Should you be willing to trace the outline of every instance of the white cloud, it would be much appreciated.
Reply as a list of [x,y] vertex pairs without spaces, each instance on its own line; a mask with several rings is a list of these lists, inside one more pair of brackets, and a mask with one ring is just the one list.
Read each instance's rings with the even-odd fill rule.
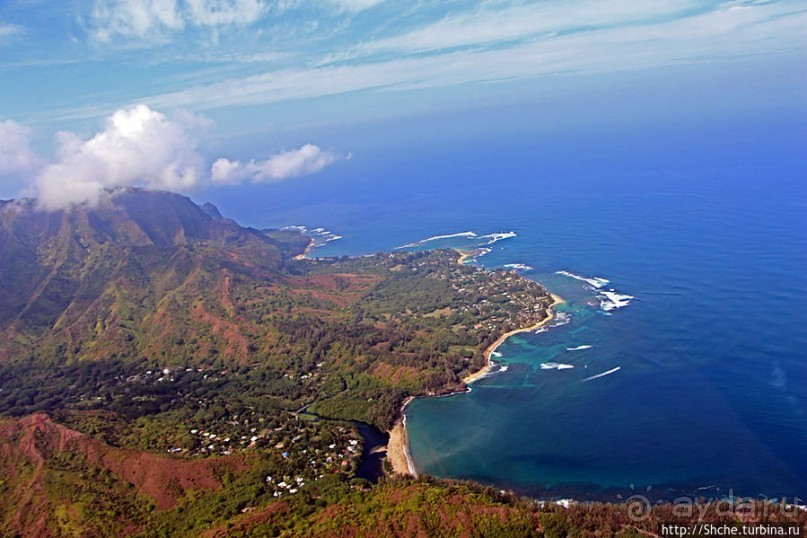
[[30,129],[11,120],[0,121],[0,176],[28,172],[35,168],[38,162],[38,158],[30,147]]
[[476,11],[462,13],[400,35],[371,42],[367,48],[371,50],[386,50],[416,52],[456,47],[478,46],[534,37],[546,37],[564,32],[585,30],[590,31],[614,25],[626,26],[638,23],[650,23],[674,16],[680,16],[703,5],[696,0],[660,0],[653,2],[644,2],[633,0],[612,0],[605,2],[598,0],[547,0],[542,2],[519,5],[485,4]]
[[95,7],[92,13],[92,19],[95,30],[94,36],[102,41],[109,41],[113,36],[117,35],[142,38],[155,31],[175,30],[180,29],[184,26],[184,21],[180,13],[177,0],[96,0]]
[[[519,16],[501,14],[492,26],[483,20],[469,19],[463,23],[448,22],[388,40],[362,45],[349,56],[351,62],[314,67],[292,68],[246,77],[225,79],[153,97],[146,101],[160,107],[184,106],[207,109],[239,105],[259,105],[373,89],[380,91],[418,89],[494,81],[532,78],[555,73],[585,74],[646,69],[672,64],[732,60],[746,57],[807,50],[807,35],[802,31],[807,23],[807,12],[797,10],[790,4],[754,4],[738,10],[739,2],[728,2],[711,10],[684,16],[672,16],[673,11],[687,5],[686,0],[671,0],[648,7],[641,13],[631,6],[648,4],[622,1],[618,4],[625,19],[617,20],[603,8],[590,14],[601,27],[565,32],[575,17],[557,10],[556,23],[568,26],[549,26],[544,34],[525,38],[526,33],[537,31],[540,21],[522,21],[529,6],[514,8]],[[400,49],[398,54],[372,57],[370,50]],[[467,22],[468,35],[461,30]],[[483,43],[497,44],[482,48]],[[435,52],[421,54],[427,49]]]
[[144,38],[151,35],[161,35],[190,26],[208,27],[241,26],[252,24],[267,12],[268,6],[264,0],[96,0],[95,7],[91,15],[94,36],[101,41],[110,41],[114,36]]
[[0,20],[0,39],[10,36],[18,34],[22,32],[22,27],[15,25],[4,23]]
[[229,184],[248,182],[256,183],[280,181],[286,179],[316,173],[340,158],[332,152],[324,151],[314,144],[307,144],[298,148],[280,153],[262,161],[251,161],[245,164],[238,161],[231,161],[225,158],[218,159],[213,165],[211,171],[211,178],[214,183]]
[[47,209],[54,209],[78,203],[97,203],[106,188],[140,185],[155,189],[186,190],[196,185],[203,175],[203,159],[196,150],[194,141],[187,134],[181,124],[170,121],[166,116],[143,105],[119,110],[107,119],[105,129],[86,141],[71,133],[58,133],[59,147],[56,161],[46,167],[35,181],[40,205]]
[[[107,118],[104,129],[85,141],[73,132],[58,133],[58,151],[54,161],[43,168],[34,180],[34,188],[40,208],[53,210],[84,203],[95,206],[110,188],[137,186],[161,190],[186,191],[210,182],[235,184],[242,182],[278,181],[317,172],[338,159],[336,155],[311,144],[275,155],[264,161],[244,164],[222,158],[216,161],[209,176],[205,169],[204,159],[197,149],[197,142],[189,133],[209,124],[209,120],[184,113],[179,113],[179,119],[173,119],[142,104],[126,109],[120,109]],[[0,141],[8,141],[9,155],[19,155],[11,150],[27,147],[26,130],[13,122],[0,123]],[[0,144],[0,172],[4,161],[6,144]],[[14,135],[2,136],[5,131]]]
[[382,2],[384,0],[331,0],[331,2],[335,4],[345,11],[356,12],[364,10],[374,6]]
[[257,21],[267,10],[266,4],[260,0],[186,0],[189,21],[197,25],[204,26],[249,25]]

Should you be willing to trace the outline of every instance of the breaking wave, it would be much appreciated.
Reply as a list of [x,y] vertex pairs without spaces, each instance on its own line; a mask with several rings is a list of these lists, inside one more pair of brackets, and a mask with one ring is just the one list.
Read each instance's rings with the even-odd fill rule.
[[457,238],[461,237],[468,238],[477,238],[478,236],[475,232],[469,231],[465,231],[467,232],[462,232],[451,234],[433,236],[416,242],[406,244],[401,246],[395,247],[396,249],[413,248],[420,246],[429,242],[447,239]]
[[480,235],[472,231],[465,231],[456,233],[437,235],[421,240],[396,247],[396,249],[416,248],[421,247],[431,242],[455,239],[462,239],[470,243],[462,245],[462,248],[467,248],[486,247],[506,239],[516,237],[516,233],[511,231],[507,232],[500,232],[483,235]]
[[629,305],[631,300],[636,298],[634,296],[617,293],[612,289],[610,290],[601,292],[598,296],[602,310],[607,312],[624,307]]
[[337,240],[344,238],[324,228],[320,227],[310,229],[303,225],[289,225],[280,229],[282,230],[295,231],[311,238],[312,240],[311,249],[315,249],[335,240]]
[[513,264],[506,264],[502,267],[509,269],[518,270],[528,271],[533,269],[534,268],[530,266],[525,264],[515,263]]
[[610,375],[620,370],[621,370],[621,366],[619,366],[612,369],[596,375],[591,376],[582,380],[584,382],[585,382],[600,378]]
[[548,362],[540,364],[540,368],[543,370],[547,370],[556,369],[556,370],[571,369],[575,367],[570,364],[559,363],[555,362]]
[[620,293],[612,288],[606,290],[602,289],[611,282],[608,279],[597,277],[588,278],[583,276],[577,275],[568,271],[562,270],[555,273],[587,283],[594,292],[602,310],[608,312],[628,306],[635,297],[627,294]]
[[555,273],[561,275],[571,278],[588,283],[591,287],[595,289],[599,289],[607,285],[610,281],[606,279],[598,277],[587,278],[564,270],[562,270]]

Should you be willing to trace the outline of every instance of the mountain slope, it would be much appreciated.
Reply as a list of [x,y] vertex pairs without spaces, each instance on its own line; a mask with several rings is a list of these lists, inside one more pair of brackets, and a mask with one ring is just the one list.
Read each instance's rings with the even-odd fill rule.
[[[293,260],[308,245],[307,239],[293,232],[246,229],[181,195],[130,189],[114,193],[98,208],[79,207],[59,212],[39,212],[32,201],[9,202],[0,207],[0,366],[0,412],[19,414],[71,407],[111,408],[132,418],[157,412],[186,410],[207,380],[201,370],[229,370],[225,385],[238,393],[238,402],[248,393],[285,410],[307,405],[323,416],[362,420],[388,428],[405,396],[462,389],[462,375],[483,365],[482,349],[505,331],[544,319],[551,299],[542,287],[513,273],[490,273],[458,264],[455,251],[405,253],[315,262]],[[173,372],[164,381],[177,384],[172,392],[137,376],[151,370]]]
[[[214,217],[185,197],[174,194],[129,190],[118,193],[107,204],[93,210],[77,209],[47,213],[36,211],[31,201],[5,204],[0,210],[0,280],[4,285],[0,294],[0,361],[33,356],[45,360],[96,359],[153,352],[153,343],[181,339],[188,332],[180,327],[192,325],[193,300],[239,276],[265,280],[276,279],[282,264],[281,244],[256,230],[242,228],[230,220]],[[218,348],[227,358],[244,359],[245,350],[217,341]]]

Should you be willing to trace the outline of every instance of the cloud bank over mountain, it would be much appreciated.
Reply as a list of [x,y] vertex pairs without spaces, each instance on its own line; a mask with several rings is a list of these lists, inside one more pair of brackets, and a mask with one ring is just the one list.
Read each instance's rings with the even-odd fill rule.
[[206,166],[205,159],[198,149],[198,141],[192,133],[200,121],[190,116],[171,118],[143,104],[117,110],[107,118],[103,129],[86,140],[72,132],[57,132],[57,149],[54,158],[45,164],[31,149],[28,128],[13,121],[0,122],[0,175],[24,172],[33,177],[31,188],[41,209],[56,210],[78,204],[97,205],[107,190],[121,187],[136,186],[158,190],[187,191],[210,184],[237,184],[245,182],[274,182],[315,173],[340,159],[338,155],[312,144],[281,152],[266,159],[244,163],[223,158],[217,159],[209,171]]

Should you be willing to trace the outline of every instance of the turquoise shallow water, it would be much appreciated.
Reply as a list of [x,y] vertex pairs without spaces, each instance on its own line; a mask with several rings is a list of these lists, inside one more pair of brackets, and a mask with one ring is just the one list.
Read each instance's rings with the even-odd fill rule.
[[[535,268],[523,271],[569,301],[557,310],[562,321],[544,332],[515,335],[499,348],[499,372],[475,384],[471,393],[446,398],[416,400],[406,412],[412,453],[420,472],[482,481],[533,495],[615,499],[632,486],[653,486],[655,496],[666,498],[699,493],[803,497],[807,483],[805,409],[805,294],[803,229],[794,228],[803,217],[803,207],[791,202],[740,196],[728,202],[719,191],[683,193],[645,193],[601,198],[588,214],[593,220],[607,212],[591,248],[604,251],[601,269],[592,271],[590,263],[560,262],[529,240],[509,239],[479,261],[491,267],[517,262]],[[625,297],[621,309],[602,297],[604,289]],[[574,226],[591,230],[590,222]]]
[[[256,225],[302,224],[325,227],[344,237],[316,250],[320,254],[358,254],[386,250],[434,236],[473,231],[480,235],[511,231],[517,235],[488,245],[492,250],[476,262],[490,268],[524,263],[522,272],[568,300],[559,310],[569,321],[538,334],[523,333],[501,345],[499,363],[507,369],[475,384],[471,393],[412,402],[406,413],[412,452],[419,471],[446,477],[468,478],[538,496],[616,499],[648,486],[661,499],[691,493],[807,497],[807,217],[807,164],[803,150],[804,128],[789,124],[726,129],[722,132],[638,133],[635,138],[610,142],[607,148],[579,146],[563,154],[548,141],[504,140],[499,145],[412,154],[353,164],[353,182],[279,186],[274,199],[255,197],[251,205],[218,200],[224,212]],[[635,297],[623,308],[604,311],[602,291]],[[467,246],[491,241],[480,238],[433,241],[430,246]],[[600,289],[560,272],[610,281]],[[574,368],[547,369],[540,364],[554,362]],[[618,368],[608,376],[584,380]]]

